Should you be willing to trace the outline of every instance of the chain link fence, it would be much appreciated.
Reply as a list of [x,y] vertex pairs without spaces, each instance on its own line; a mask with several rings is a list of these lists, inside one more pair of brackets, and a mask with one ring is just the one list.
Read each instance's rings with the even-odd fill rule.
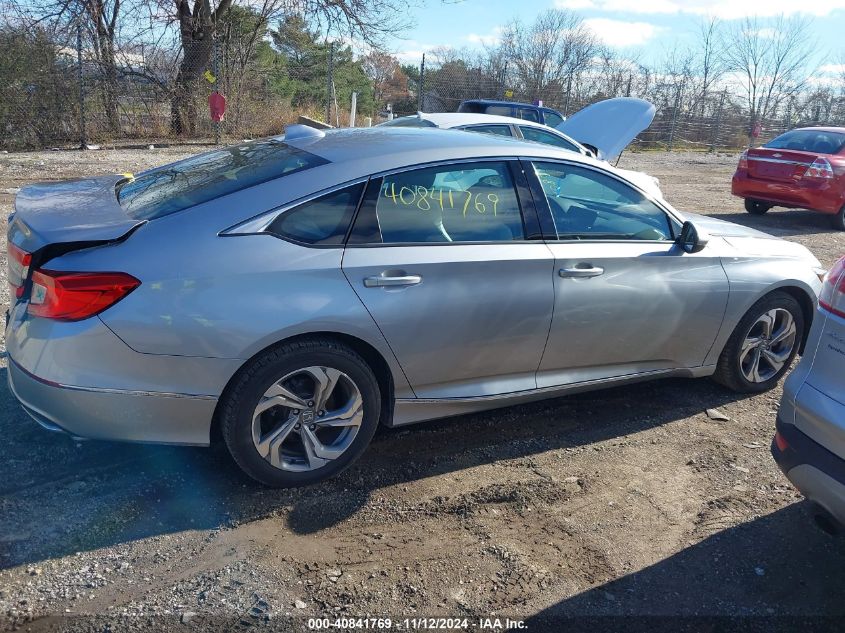
[[456,111],[461,102],[468,99],[490,99],[540,104],[555,109],[568,116],[593,103],[607,98],[629,96],[645,98],[656,105],[657,111],[653,122],[634,142],[634,146],[669,150],[678,149],[696,149],[712,151],[716,149],[739,149],[747,146],[751,136],[755,143],[762,143],[795,127],[820,125],[831,126],[845,126],[845,93],[822,103],[809,103],[798,113],[788,106],[781,117],[771,117],[753,124],[741,96],[726,89],[712,90],[708,94],[691,96],[685,93],[683,85],[670,83],[643,85],[632,75],[615,79],[615,86],[602,85],[599,77],[583,76],[539,89],[541,99],[512,86],[517,83],[508,73],[506,65],[498,71],[467,67],[464,63],[449,62],[438,65],[421,66],[422,88],[419,109],[426,112]]
[[[480,98],[527,102],[542,98],[543,104],[569,115],[596,101],[615,96],[641,96],[658,106],[653,124],[634,142],[638,147],[666,149],[735,149],[747,145],[752,124],[740,97],[724,89],[693,97],[673,82],[644,84],[634,74],[603,82],[587,73],[531,93],[520,88],[505,64],[499,69],[476,67],[461,61],[422,64],[405,79],[404,96],[391,105],[375,102],[379,89],[362,74],[358,84],[350,83],[351,52],[335,51],[331,46],[307,66],[288,65],[281,69],[263,57],[254,42],[248,51],[243,39],[226,31],[187,51],[179,44],[135,43],[110,54],[81,27],[59,39],[40,30],[0,29],[0,149],[16,150],[108,144],[120,146],[180,142],[223,143],[281,133],[285,125],[304,115],[337,126],[350,125],[351,94],[358,98],[358,125],[374,124],[390,116],[456,110],[463,100]],[[845,125],[845,95],[816,107],[762,121],[755,142],[763,142],[793,127],[818,124]],[[212,121],[209,98],[215,91],[226,98],[226,114],[221,122]],[[342,81],[334,73],[337,64],[348,64]],[[297,80],[306,87],[292,93],[289,85]]]

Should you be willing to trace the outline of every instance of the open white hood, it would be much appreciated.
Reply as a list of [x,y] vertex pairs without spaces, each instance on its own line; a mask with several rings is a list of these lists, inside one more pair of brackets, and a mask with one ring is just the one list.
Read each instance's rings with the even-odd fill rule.
[[636,136],[650,125],[655,115],[656,109],[654,105],[642,99],[627,97],[622,97],[604,100],[586,107],[574,114],[559,125],[557,129],[583,144],[598,150],[598,157],[608,161],[613,160],[633,141]]

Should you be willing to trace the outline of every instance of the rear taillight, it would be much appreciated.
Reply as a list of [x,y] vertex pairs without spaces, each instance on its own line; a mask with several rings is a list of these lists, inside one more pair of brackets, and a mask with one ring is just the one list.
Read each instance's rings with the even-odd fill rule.
[[825,179],[830,179],[834,178],[834,172],[832,167],[828,160],[822,157],[818,157],[807,169],[803,176],[804,178]]
[[780,452],[784,452],[789,449],[789,445],[780,433],[781,432],[776,432],[774,437],[774,441],[776,446]]
[[32,255],[9,242],[7,244],[7,257],[8,279],[10,287],[10,293],[19,299],[23,293],[23,288],[29,271]]
[[89,273],[34,270],[32,277],[32,287],[28,312],[34,316],[67,321],[81,320],[97,314],[118,302],[139,286],[141,282],[132,276],[124,273],[103,272]]
[[748,162],[747,157],[748,155],[747,150],[741,153],[739,159],[738,165],[738,169],[747,170],[748,168]]
[[834,265],[828,273],[824,276],[822,289],[820,294],[819,303],[821,307],[841,317],[845,317],[845,257],[841,257]]

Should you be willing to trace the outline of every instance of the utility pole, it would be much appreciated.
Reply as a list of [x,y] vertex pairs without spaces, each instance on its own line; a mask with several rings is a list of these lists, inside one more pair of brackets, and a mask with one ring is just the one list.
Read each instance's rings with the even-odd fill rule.
[[571,90],[572,78],[572,74],[570,73],[567,80],[567,85],[565,99],[564,103],[563,112],[564,117],[568,116],[568,111],[570,103]]
[[328,56],[327,61],[327,97],[326,104],[325,121],[327,125],[331,125],[331,110],[333,94],[333,42],[329,42]]
[[716,119],[714,133],[711,140],[709,151],[713,152],[718,141],[721,128],[721,123],[724,104],[727,90],[725,89],[722,93],[719,104]]
[[423,52],[420,68],[420,72],[418,90],[418,106],[417,110],[422,112],[423,108],[423,96],[425,81],[425,55]]
[[80,148],[82,150],[87,149],[86,128],[85,103],[84,86],[83,62],[82,45],[82,24],[77,24],[77,50],[78,72],[79,104]]
[[680,104],[680,99],[683,86],[682,84],[678,86],[676,93],[676,97],[673,111],[673,115],[669,138],[668,149],[671,152],[673,148],[675,132]]

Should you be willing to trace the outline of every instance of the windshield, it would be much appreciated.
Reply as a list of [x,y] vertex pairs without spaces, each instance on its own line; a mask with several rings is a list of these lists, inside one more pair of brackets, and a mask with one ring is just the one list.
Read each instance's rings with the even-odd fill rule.
[[145,172],[118,185],[118,201],[129,216],[136,219],[155,219],[270,180],[327,163],[325,159],[285,144],[281,137],[245,143],[205,153],[174,163]]
[[792,130],[777,137],[763,146],[767,148],[803,151],[821,154],[838,154],[845,146],[845,134],[822,130]]

